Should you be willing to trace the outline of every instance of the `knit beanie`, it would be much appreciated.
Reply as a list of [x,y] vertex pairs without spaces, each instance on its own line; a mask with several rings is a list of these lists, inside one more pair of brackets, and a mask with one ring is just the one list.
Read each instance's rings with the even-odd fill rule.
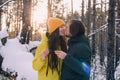
[[50,34],[56,30],[58,28],[63,25],[65,25],[65,23],[62,19],[50,17],[48,20],[47,25],[48,23],[48,31]]

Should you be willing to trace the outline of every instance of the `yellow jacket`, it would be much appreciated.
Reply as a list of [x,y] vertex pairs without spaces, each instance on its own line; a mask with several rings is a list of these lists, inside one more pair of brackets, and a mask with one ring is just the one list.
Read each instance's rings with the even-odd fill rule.
[[58,80],[59,78],[57,71],[54,71],[52,74],[52,71],[49,67],[48,71],[48,75],[46,77],[46,72],[48,63],[48,59],[47,56],[45,60],[42,60],[42,51],[46,49],[48,49],[48,47],[47,43],[48,39],[47,39],[46,35],[43,35],[42,39],[37,49],[36,50],[35,58],[34,59],[32,63],[32,67],[37,71],[38,71],[38,80]]

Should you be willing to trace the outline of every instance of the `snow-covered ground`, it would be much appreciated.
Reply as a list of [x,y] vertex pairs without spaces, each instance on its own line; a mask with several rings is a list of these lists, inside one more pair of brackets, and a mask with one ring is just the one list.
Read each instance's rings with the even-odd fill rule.
[[100,63],[100,58],[97,54],[96,56],[91,63],[92,68],[91,69],[91,76],[90,80],[106,80],[105,76],[106,78],[106,71],[105,73],[106,69],[105,71],[105,65],[101,66]]
[[[106,80],[106,67],[107,63],[106,65],[107,60],[106,56],[104,62],[103,66],[100,65],[100,59],[99,55],[96,55],[96,56],[91,63],[92,68],[91,69],[91,76],[90,80]],[[120,80],[120,63],[119,66],[116,68],[115,73],[115,80]]]
[[120,63],[119,65],[116,69],[115,75],[116,79],[116,80],[120,80]]
[[24,45],[20,44],[18,38],[13,38],[15,39],[8,39],[8,40],[5,46],[3,46],[0,48],[0,52],[4,59],[2,64],[2,68],[5,70],[8,68],[13,71],[16,70],[14,71],[18,72],[18,75],[17,80],[21,80],[21,78],[25,77],[26,79],[27,80],[37,80],[37,73],[34,69],[33,71],[32,65],[32,61],[34,57],[28,50],[32,47],[35,46],[37,46],[39,42],[30,42],[30,44],[28,45]]

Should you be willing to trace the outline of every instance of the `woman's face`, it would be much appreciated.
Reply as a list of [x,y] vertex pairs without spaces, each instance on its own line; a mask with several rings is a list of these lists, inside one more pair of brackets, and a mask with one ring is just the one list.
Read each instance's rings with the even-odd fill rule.
[[66,27],[65,26],[61,26],[59,29],[59,33],[61,36],[65,36]]
[[66,28],[66,35],[70,35],[70,28],[69,27],[70,23],[67,23]]

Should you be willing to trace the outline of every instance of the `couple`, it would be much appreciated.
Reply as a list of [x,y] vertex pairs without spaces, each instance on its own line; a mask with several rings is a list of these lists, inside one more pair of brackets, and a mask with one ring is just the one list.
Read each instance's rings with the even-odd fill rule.
[[[36,51],[35,57],[32,64],[33,68],[37,71],[38,71],[38,80],[89,80],[90,76],[90,66],[91,54],[91,50],[89,45],[89,41],[87,37],[85,35],[85,28],[82,22],[78,20],[71,20],[71,21],[67,23],[66,28],[65,26],[65,22],[62,20],[58,18],[49,18],[47,23],[48,27],[48,33],[44,34],[42,37],[41,43],[39,45]],[[66,34],[68,38],[69,37],[67,44],[68,43],[66,46],[66,40],[65,36]]]

